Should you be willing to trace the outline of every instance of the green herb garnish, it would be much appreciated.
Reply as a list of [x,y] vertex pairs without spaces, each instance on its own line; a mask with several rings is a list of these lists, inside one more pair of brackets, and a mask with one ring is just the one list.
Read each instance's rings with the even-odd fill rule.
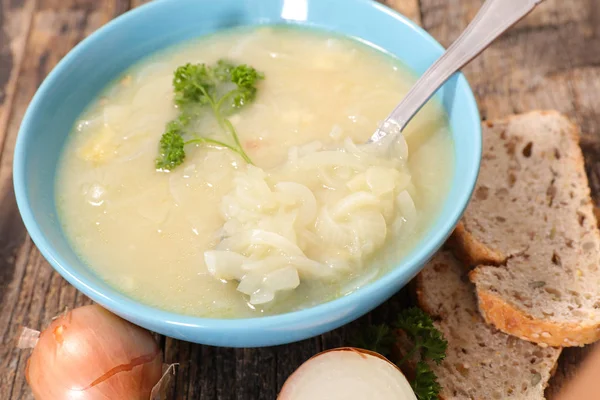
[[[395,363],[400,367],[411,359],[414,363],[414,378],[411,384],[416,396],[419,400],[432,400],[437,399],[441,388],[434,373],[426,361],[432,361],[439,365],[445,357],[448,344],[441,332],[434,326],[432,318],[419,308],[415,307],[402,311],[393,327],[403,331],[413,345],[402,359]],[[387,357],[392,353],[392,348],[398,339],[393,329],[382,323],[381,325],[369,325],[351,340],[352,346],[374,351]]]
[[411,384],[416,396],[420,400],[432,400],[437,399],[441,388],[435,375],[426,361],[430,360],[439,365],[445,357],[448,344],[442,334],[434,325],[431,317],[419,308],[414,307],[401,312],[396,323],[396,327],[404,331],[413,343],[413,348],[407,352],[405,356],[399,361],[398,365],[401,365],[408,360],[413,358],[418,354],[419,360],[416,365],[415,372],[415,377]]
[[407,334],[414,344],[414,346],[399,363],[402,364],[405,360],[409,359],[418,352],[423,360],[429,359],[439,364],[445,357],[446,350],[448,344],[441,333],[433,324],[431,317],[419,308],[414,307],[401,312],[395,327],[402,330]]
[[165,133],[162,136],[160,142],[160,156],[156,160],[156,169],[170,170],[181,164],[185,158],[185,152],[184,150],[185,142],[183,138],[183,125],[177,120],[173,120],[167,125]]
[[[215,66],[209,66],[202,64],[188,64],[178,67],[174,74],[173,85],[175,96],[174,101],[179,109],[179,114],[177,118],[167,124],[165,132],[160,141],[158,157],[155,164],[157,169],[170,171],[183,163],[185,159],[185,146],[189,144],[199,144],[227,148],[237,153],[248,163],[252,162],[242,147],[235,129],[227,117],[254,100],[257,92],[256,86],[259,80],[264,79],[264,75],[248,65],[236,65],[224,60],[219,60]],[[201,117],[202,109],[206,107],[210,108],[221,129],[230,136],[232,143],[210,138],[204,135],[198,135],[191,132],[190,125]]]
[[411,384],[411,386],[418,400],[438,400],[441,388],[434,373],[426,362],[421,361],[417,363],[415,371],[415,377]]

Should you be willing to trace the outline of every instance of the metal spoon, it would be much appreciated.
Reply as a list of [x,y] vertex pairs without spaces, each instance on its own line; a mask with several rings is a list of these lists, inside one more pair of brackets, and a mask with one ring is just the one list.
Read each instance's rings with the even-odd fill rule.
[[[384,121],[367,143],[377,143],[385,146],[395,142],[394,137],[398,136],[414,116],[450,77],[476,57],[497,38],[533,10],[542,0],[487,0],[483,5],[474,19],[460,36],[447,50],[420,78],[404,98]],[[388,138],[382,143],[382,138]]]

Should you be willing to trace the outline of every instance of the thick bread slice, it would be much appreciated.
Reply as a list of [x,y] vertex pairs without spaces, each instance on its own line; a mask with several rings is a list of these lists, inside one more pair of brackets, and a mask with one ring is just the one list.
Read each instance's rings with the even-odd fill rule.
[[471,265],[480,265],[469,274],[476,286],[480,310],[486,321],[505,332],[527,340],[552,346],[578,346],[593,342],[600,338],[600,239],[584,166],[581,150],[578,144],[579,130],[567,118],[556,112],[536,112],[511,117],[510,119],[484,123],[484,152],[479,179],[471,202],[452,240],[458,256]]
[[543,348],[537,345],[503,333],[485,323],[477,310],[477,304],[473,286],[467,279],[464,266],[448,251],[442,251],[435,256],[418,276],[416,282],[418,302],[423,309],[439,320],[435,324],[443,333],[448,342],[446,359],[439,366],[431,365],[442,388],[440,397],[447,400],[456,399],[482,400],[505,399],[534,400],[544,399],[544,390],[553,372],[561,350],[553,347]]

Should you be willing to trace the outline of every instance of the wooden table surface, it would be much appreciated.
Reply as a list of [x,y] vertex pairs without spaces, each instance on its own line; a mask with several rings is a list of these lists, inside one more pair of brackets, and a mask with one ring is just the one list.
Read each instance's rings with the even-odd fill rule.
[[[14,145],[21,119],[35,90],[52,68],[76,43],[111,19],[144,2],[140,0],[0,0],[0,399],[32,399],[24,375],[25,365],[29,352],[15,349],[14,340],[21,326],[39,329],[47,325],[53,317],[65,309],[89,303],[88,299],[63,280],[40,255],[28,236],[18,213],[12,186],[12,165]],[[586,166],[595,201],[600,200],[600,0],[548,0],[531,15],[516,26],[469,66],[465,71],[477,97],[483,120],[535,109],[557,109],[569,115],[583,128],[582,145],[586,160]],[[179,362],[180,366],[168,399],[274,399],[286,378],[304,361],[321,350],[344,344],[346,338],[362,324],[372,321],[393,320],[396,313],[408,302],[406,293],[401,293],[361,320],[330,333],[295,344],[261,349],[232,349],[201,346],[166,338],[161,339],[166,362]],[[385,4],[400,11],[422,25],[445,46],[450,44],[477,12],[483,0],[386,0]],[[565,350],[547,393],[550,399],[573,374],[589,349]]]

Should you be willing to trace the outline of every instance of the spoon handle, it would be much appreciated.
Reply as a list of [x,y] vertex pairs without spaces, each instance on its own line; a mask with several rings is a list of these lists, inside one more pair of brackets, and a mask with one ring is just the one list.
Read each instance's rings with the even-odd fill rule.
[[[528,14],[543,0],[487,0],[483,5],[476,16],[466,29],[438,60],[426,71],[404,98],[386,119],[379,130],[371,137],[371,142],[378,141],[387,135],[396,132],[401,132],[411,119],[444,83],[456,72],[472,60],[491,44],[494,40]],[[385,128],[391,126],[395,129],[391,132]]]

